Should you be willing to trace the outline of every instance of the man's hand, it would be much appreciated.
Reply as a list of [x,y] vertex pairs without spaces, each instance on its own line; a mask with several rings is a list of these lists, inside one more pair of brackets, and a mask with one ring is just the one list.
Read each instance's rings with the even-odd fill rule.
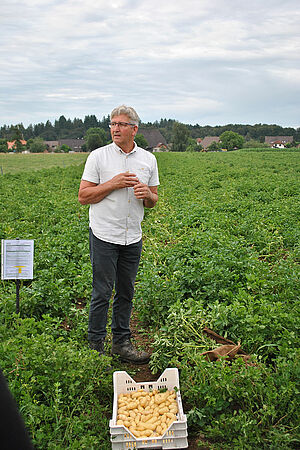
[[113,189],[120,189],[125,188],[132,187],[136,186],[139,182],[139,181],[135,174],[128,172],[124,172],[126,173],[121,173],[115,176],[111,179],[111,184],[112,182]]
[[137,199],[139,199],[143,200],[145,207],[150,208],[154,207],[158,199],[157,188],[157,186],[153,186],[149,187],[149,186],[143,183],[140,182],[134,186],[134,194]]
[[118,174],[108,181],[104,183],[100,184],[93,183],[88,181],[82,180],[80,185],[78,197],[80,203],[84,205],[87,204],[93,204],[97,203],[101,201],[108,195],[115,190],[130,187],[134,187],[139,181],[135,174],[128,172]]
[[148,186],[148,185],[138,182],[139,183],[134,186],[134,193],[136,198],[145,200],[143,199],[151,198],[151,192]]
[[157,186],[149,186],[140,182],[139,181],[135,174],[128,172],[118,174],[108,181],[102,184],[98,184],[82,180],[80,185],[78,197],[80,203],[84,205],[87,204],[94,204],[100,202],[108,195],[115,190],[132,187],[134,190],[134,194],[137,199],[143,200],[145,207],[150,208],[154,207],[158,199]]

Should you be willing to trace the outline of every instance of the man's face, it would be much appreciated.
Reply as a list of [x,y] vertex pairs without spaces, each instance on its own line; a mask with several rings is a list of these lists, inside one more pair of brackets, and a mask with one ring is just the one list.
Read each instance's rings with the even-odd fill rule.
[[[138,126],[131,126],[129,125],[125,127],[117,126],[111,128],[111,136],[114,143],[124,150],[128,150],[128,147],[132,146],[131,150],[133,147],[134,138],[137,132]],[[124,122],[129,123],[131,122],[128,116],[124,114],[120,114],[122,115],[114,116],[111,120],[111,122]]]

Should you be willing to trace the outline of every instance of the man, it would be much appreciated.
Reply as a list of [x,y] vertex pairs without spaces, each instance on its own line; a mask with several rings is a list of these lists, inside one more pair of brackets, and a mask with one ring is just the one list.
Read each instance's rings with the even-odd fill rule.
[[90,204],[90,253],[93,272],[93,286],[89,318],[88,337],[91,348],[98,351],[101,356],[104,352],[104,343],[106,335],[107,315],[113,287],[115,287],[111,325],[113,338],[112,353],[120,356],[123,361],[140,364],[149,362],[149,355],[143,351],[137,351],[131,343],[130,320],[135,281],[142,249],[142,237],[141,224],[144,213],[144,207],[150,208],[154,207],[158,199],[157,189],[159,182],[156,158],[150,153],[136,145],[134,138],[138,130],[139,117],[133,108],[122,105],[112,111],[110,124],[112,143],[93,151],[87,159],[80,186],[78,198],[81,204]]

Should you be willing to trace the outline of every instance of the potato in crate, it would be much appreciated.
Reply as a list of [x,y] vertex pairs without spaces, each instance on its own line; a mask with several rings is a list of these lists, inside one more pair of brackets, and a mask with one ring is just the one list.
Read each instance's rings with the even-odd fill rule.
[[188,447],[187,434],[187,420],[183,410],[179,385],[179,378],[178,369],[174,368],[168,368],[162,374],[156,382],[136,382],[124,371],[118,371],[113,374],[114,391],[113,410],[113,416],[110,422],[110,430],[112,446],[112,450],[117,450],[141,448],[172,449]]

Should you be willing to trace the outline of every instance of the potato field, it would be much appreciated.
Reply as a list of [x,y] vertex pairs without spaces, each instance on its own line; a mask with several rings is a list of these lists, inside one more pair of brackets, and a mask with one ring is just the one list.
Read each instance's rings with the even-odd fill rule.
[[[246,149],[233,152],[199,153],[157,153],[160,176],[159,201],[154,209],[146,210],[143,225],[143,250],[134,299],[134,316],[144,343],[151,347],[152,354],[149,367],[156,378],[168,367],[179,368],[181,395],[188,420],[188,433],[194,448],[213,449],[295,449],[300,447],[299,387],[300,373],[299,355],[300,317],[299,259],[300,209],[299,195],[300,151],[257,151]],[[87,345],[87,324],[92,277],[89,256],[88,233],[88,207],[78,204],[77,195],[84,164],[62,165],[41,168],[2,171],[0,175],[0,239],[34,239],[34,280],[20,282],[20,313],[16,315],[16,287],[14,281],[1,280],[0,291],[0,366],[7,379],[36,449],[110,449],[109,420],[112,416],[113,370],[126,370],[133,378],[139,370],[110,357],[110,330],[106,346],[107,356],[100,358]],[[203,332],[207,328],[239,345],[247,358],[219,358],[213,362],[202,354],[219,346]]]

